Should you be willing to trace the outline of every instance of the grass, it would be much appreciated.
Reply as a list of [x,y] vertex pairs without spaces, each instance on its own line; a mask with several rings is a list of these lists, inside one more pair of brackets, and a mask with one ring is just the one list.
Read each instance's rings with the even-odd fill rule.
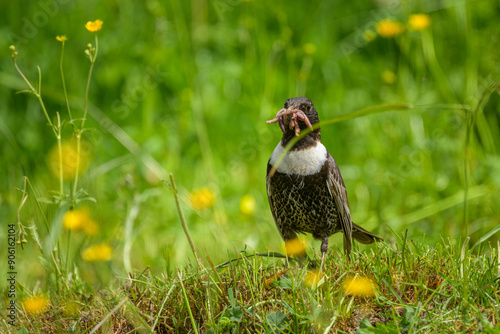
[[[301,2],[215,1],[150,1],[142,2],[70,3],[47,7],[42,2],[16,6],[0,5],[7,19],[0,23],[0,49],[6,52],[0,59],[0,149],[4,168],[0,172],[0,219],[16,226],[16,297],[8,298],[8,281],[0,280],[5,302],[16,300],[17,324],[12,328],[2,312],[1,332],[150,333],[340,332],[379,333],[452,332],[499,332],[499,242],[500,136],[497,3],[491,0],[438,3],[434,1],[337,3],[320,1]],[[322,274],[296,260],[285,270],[281,240],[270,215],[265,192],[264,169],[281,131],[266,124],[287,98],[302,95],[312,98],[321,116],[323,142],[338,162],[347,187],[354,221],[384,238],[384,244],[356,247],[351,264],[334,245],[341,245],[341,236],[333,236]],[[386,17],[404,28],[395,36],[383,38],[376,25]],[[408,18],[422,12],[432,21],[422,30],[413,29]],[[103,29],[94,34],[84,30],[86,20],[103,19]],[[371,280],[372,284],[347,287],[354,276]],[[4,256],[0,255],[0,269],[9,268]],[[310,257],[318,257],[312,247],[308,247]],[[64,43],[54,37],[68,35]]]
[[[432,248],[421,241],[407,240],[398,235],[399,242],[393,245],[380,244],[368,251],[355,251],[351,263],[347,262],[341,251],[337,250],[329,254],[325,261],[324,276],[311,287],[304,279],[310,269],[295,262],[285,274],[275,280],[276,275],[283,271],[284,259],[271,256],[255,256],[247,250],[227,255],[233,259],[218,266],[199,269],[195,266],[188,266],[154,276],[148,268],[122,279],[123,285],[115,291],[99,290],[90,295],[66,290],[52,301],[49,311],[43,316],[32,316],[20,311],[20,323],[31,333],[71,331],[83,333],[94,332],[98,329],[107,332],[167,333],[171,332],[218,333],[277,332],[320,333],[332,331],[349,332],[360,326],[359,333],[442,332],[472,332],[495,333],[500,331],[498,323],[500,299],[498,284],[499,279],[500,244],[494,245],[484,242],[479,245],[481,257],[454,245],[453,240],[444,240]],[[354,296],[346,293],[343,281],[352,276],[368,277],[374,284],[375,296]],[[72,312],[66,311],[68,304],[76,305]]]

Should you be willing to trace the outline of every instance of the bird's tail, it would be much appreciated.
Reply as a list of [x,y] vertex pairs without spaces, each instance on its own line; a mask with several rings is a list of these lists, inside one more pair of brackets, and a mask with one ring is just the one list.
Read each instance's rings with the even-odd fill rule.
[[377,236],[357,225],[353,223],[352,236],[355,239],[359,242],[365,244],[369,244],[374,242],[375,241],[383,241],[383,239]]

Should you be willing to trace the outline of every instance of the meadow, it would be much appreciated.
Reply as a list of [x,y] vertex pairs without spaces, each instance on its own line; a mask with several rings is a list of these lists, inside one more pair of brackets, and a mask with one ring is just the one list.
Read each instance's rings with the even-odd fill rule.
[[[277,1],[269,2],[228,0],[106,1],[22,0],[15,6],[0,2],[0,148],[2,163],[0,186],[1,251],[0,267],[5,274],[0,282],[3,295],[1,333],[332,333],[500,332],[500,83],[499,3],[493,0],[461,1]],[[384,238],[382,243],[355,246],[351,263],[343,255],[341,234],[330,237],[330,250],[321,271],[293,259],[285,270],[285,246],[275,226],[267,201],[265,179],[267,161],[281,137],[280,127],[264,122],[273,118],[287,98],[306,95],[314,102],[322,124],[322,141],[338,163],[347,188],[354,222]],[[319,242],[301,235],[300,244],[314,260],[319,258]]]

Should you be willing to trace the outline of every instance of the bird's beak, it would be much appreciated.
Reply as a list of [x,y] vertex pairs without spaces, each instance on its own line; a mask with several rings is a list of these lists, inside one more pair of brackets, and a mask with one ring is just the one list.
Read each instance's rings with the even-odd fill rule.
[[306,123],[306,124],[313,132],[313,128],[306,114],[300,108],[296,108],[292,105],[287,108],[288,109],[282,108],[284,109],[279,110],[274,119],[265,122],[269,124],[278,122],[281,129],[284,134],[287,128],[291,129],[295,129],[296,136],[300,135],[300,129],[297,120],[300,120]]
[[296,106],[291,105],[293,106],[289,106],[286,110],[286,114],[283,117],[283,124],[288,127],[289,124],[291,119],[292,119],[292,115],[293,113],[291,111],[299,109],[294,107]]
[[286,113],[283,117],[286,124],[287,126],[288,124],[290,117],[291,119],[290,114],[288,114],[290,111],[296,109],[292,107],[290,107],[286,109]]

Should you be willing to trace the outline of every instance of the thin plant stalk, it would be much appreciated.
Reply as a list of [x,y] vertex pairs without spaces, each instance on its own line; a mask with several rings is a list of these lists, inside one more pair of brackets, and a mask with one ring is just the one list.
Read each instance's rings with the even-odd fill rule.
[[468,191],[469,193],[468,184],[469,162],[471,135],[476,119],[479,112],[483,107],[494,90],[500,89],[500,85],[496,82],[494,82],[484,89],[478,102],[474,110],[467,109],[466,120],[466,132],[464,148],[464,162],[463,166],[464,170],[464,213],[462,231],[464,238],[469,236],[469,223],[468,200]]
[[22,199],[21,199],[17,212],[17,224],[19,232],[18,233],[18,237],[20,241],[21,248],[24,250],[23,244],[24,242],[23,241],[27,235],[27,233],[24,226],[21,221],[21,211],[25,204],[28,198],[28,192],[26,191],[27,185],[27,177],[25,176],[24,175],[23,180]]
[[94,66],[98,53],[98,41],[97,34],[95,34],[95,52],[90,51],[89,56],[90,61],[90,65],[85,92],[84,105],[84,111],[80,129],[76,130],[77,146],[77,155],[76,168],[72,194],[74,196],[76,195],[79,177],[80,167],[81,140],[81,137],[84,130],[84,126],[86,119],[88,108],[88,96],[90,84],[91,79]]
[[464,162],[463,166],[464,170],[464,203],[463,220],[463,224],[462,231],[464,238],[469,236],[469,225],[468,202],[468,181],[469,159],[470,133],[473,125],[472,114],[470,110],[467,110],[466,117],[466,130],[465,145]]
[[70,247],[71,241],[71,231],[72,230],[68,229],[68,236],[67,240],[68,240],[67,244],[66,255],[66,262],[65,266],[66,274],[68,271],[68,265],[70,261],[69,260]]
[[72,196],[74,197],[76,194],[77,190],[77,186],[79,177],[80,161],[81,141],[81,137],[82,131],[83,130],[80,129],[76,130],[77,146],[76,163],[75,172],[75,176],[73,186]]
[[108,319],[124,305],[128,299],[126,298],[125,298],[119,303],[109,312],[106,315],[90,332],[89,334],[93,334],[96,333],[99,328],[105,324]]
[[58,129],[56,137],[57,141],[58,149],[59,169],[59,175],[60,191],[60,195],[62,196],[64,192],[63,168],[63,160],[62,147],[61,124],[59,112],[57,112],[57,120],[58,124],[57,127]]
[[39,76],[39,89],[38,91],[33,87],[29,81],[25,76],[17,64],[17,63],[14,57],[14,65],[16,69],[23,79],[26,82],[30,89],[30,93],[34,94],[37,98],[38,99],[43,111],[45,116],[46,116],[47,121],[56,135],[57,135],[53,124],[49,116],[40,93],[41,89],[41,72],[39,67],[38,66]]
[[88,109],[88,96],[90,84],[90,82],[93,70],[94,64],[98,54],[98,43],[97,32],[95,35],[95,44],[96,44],[94,53],[90,52],[89,57],[91,63],[87,79],[86,89],[85,91],[84,108],[84,112],[81,127],[81,129],[83,129]]
[[59,170],[59,190],[62,197],[64,191],[62,161],[62,154],[61,131],[61,125],[60,116],[57,112],[57,125],[54,125],[49,116],[41,95],[41,89],[42,77],[40,68],[38,67],[39,76],[38,89],[37,91],[23,73],[19,67],[16,61],[16,57],[13,57],[14,66],[20,75],[26,83],[30,89],[30,91],[25,91],[34,94],[39,102],[45,116],[57,140],[58,148]]
[[197,261],[200,268],[202,268],[202,264],[194,243],[190,234],[188,226],[181,208],[180,206],[180,202],[178,197],[177,190],[174,177],[172,173],[170,173],[170,188],[174,196],[177,208],[181,221],[182,226],[189,243],[192,251],[195,256]]
[[72,116],[68,98],[66,86],[65,82],[65,78],[63,69],[63,65],[64,51],[65,41],[62,41],[61,55],[60,60],[60,71],[61,75],[62,83],[65,99],[67,110],[71,121],[73,119]]
[[497,272],[497,277],[500,278],[500,240],[498,240],[497,243],[497,269],[498,267]]
[[182,282],[182,278],[180,273],[178,269],[177,272],[177,273],[181,287],[182,292],[186,305],[193,328],[194,332],[197,334],[198,334],[198,331],[196,322],[193,316],[193,314],[190,306],[189,299],[187,295],[186,290]]

